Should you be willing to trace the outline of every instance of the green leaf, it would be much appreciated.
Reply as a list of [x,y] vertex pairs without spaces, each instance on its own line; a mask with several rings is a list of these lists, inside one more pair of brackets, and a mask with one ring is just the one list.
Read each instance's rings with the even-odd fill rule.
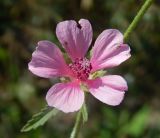
[[88,114],[86,106],[86,104],[84,103],[81,110],[82,113],[83,123],[87,122],[88,118]]
[[21,132],[25,132],[29,131],[33,129],[35,129],[40,126],[44,125],[45,122],[53,116],[55,116],[58,112],[58,110],[52,107],[47,106],[44,108],[38,113],[34,115],[33,116],[26,124],[21,130]]

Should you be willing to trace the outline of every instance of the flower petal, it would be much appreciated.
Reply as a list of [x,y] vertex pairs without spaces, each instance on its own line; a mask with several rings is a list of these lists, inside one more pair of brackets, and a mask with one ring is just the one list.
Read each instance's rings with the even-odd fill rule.
[[84,93],[85,92],[81,91],[80,87],[77,83],[73,82],[69,82],[71,83],[59,83],[50,88],[50,89],[47,94],[46,98],[48,105],[56,108],[60,110],[61,110],[66,113],[71,112],[72,112],[76,111],[80,109],[84,101]]
[[116,106],[114,105],[119,105],[123,99],[125,92],[123,92],[129,88],[127,88],[127,84],[126,82],[121,76],[115,75],[109,75],[107,76],[103,76],[105,77],[98,78],[94,80],[90,80],[87,82],[89,89],[90,93],[99,100],[106,104]]
[[42,41],[38,42],[38,45],[36,49],[33,53],[32,55],[32,59],[30,63],[28,64],[29,68],[30,71],[36,75],[41,77],[48,78],[49,78],[57,76],[68,76],[69,72],[68,66],[66,64],[63,58],[61,51],[57,48],[55,44],[54,44],[49,41]]
[[118,30],[114,29],[109,29],[104,31],[98,36],[98,37],[93,48],[91,60],[91,63],[93,68],[92,72],[105,68],[110,68],[116,66],[117,66],[122,63],[122,62],[126,60],[131,56],[130,53],[130,48],[127,44],[123,44],[123,36]]
[[92,36],[93,34],[91,25],[88,20],[82,19],[77,23],[73,20],[69,20],[67,21],[61,22],[57,25],[56,32],[58,38],[62,45],[68,53],[72,60],[76,59],[74,58],[79,58],[84,57],[90,45],[92,40]]

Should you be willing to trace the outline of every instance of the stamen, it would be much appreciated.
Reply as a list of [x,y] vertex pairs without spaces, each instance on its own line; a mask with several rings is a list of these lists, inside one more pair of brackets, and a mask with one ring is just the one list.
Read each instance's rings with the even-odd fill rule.
[[76,77],[80,80],[84,81],[88,79],[90,73],[92,68],[92,66],[90,62],[87,58],[77,58],[73,63],[69,64],[69,66],[75,76]]

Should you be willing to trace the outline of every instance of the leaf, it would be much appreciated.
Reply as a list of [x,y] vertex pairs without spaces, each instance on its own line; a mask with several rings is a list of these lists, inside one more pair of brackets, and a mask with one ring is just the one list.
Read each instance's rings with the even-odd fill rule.
[[83,123],[87,122],[88,118],[88,114],[86,106],[85,102],[82,107],[81,113],[82,112]]
[[26,124],[21,130],[21,132],[25,132],[29,131],[33,129],[35,129],[40,126],[44,125],[45,122],[53,116],[55,116],[58,112],[58,110],[52,107],[47,106],[44,108],[38,113],[34,115],[33,116]]

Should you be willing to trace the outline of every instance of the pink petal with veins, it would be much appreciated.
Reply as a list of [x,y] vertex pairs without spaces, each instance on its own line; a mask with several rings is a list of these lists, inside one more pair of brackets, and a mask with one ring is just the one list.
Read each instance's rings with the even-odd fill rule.
[[89,92],[96,98],[104,103],[107,103],[105,104],[116,106],[114,105],[119,105],[123,99],[125,92],[123,91],[126,91],[128,89],[126,81],[120,76],[116,75],[108,75],[110,76],[106,76],[99,78],[98,78],[94,80],[88,80],[87,84],[88,86]]
[[38,45],[35,51],[33,52],[31,61],[30,62],[28,65],[29,66],[29,70],[34,74],[38,76],[46,78],[50,78],[60,76],[69,76],[69,69],[64,60],[61,52],[57,46],[56,48],[56,45],[49,41],[41,41],[37,43],[39,44]]
[[76,111],[80,109],[84,101],[84,93],[80,88],[79,84],[76,83],[78,82],[70,82],[68,83],[59,83],[50,88],[50,89],[47,94],[46,98],[48,105],[56,108],[66,113],[71,112],[72,112]]
[[56,34],[59,40],[64,48],[67,52],[73,61],[74,60],[77,58],[81,58],[84,57],[90,45],[92,40],[92,36],[93,34],[91,25],[88,20],[84,19],[82,19],[77,23],[73,20],[63,21],[65,22],[60,22],[57,26],[56,30]]
[[109,29],[104,31],[103,31],[98,37],[92,50],[92,52],[91,63],[93,68],[92,72],[94,72],[94,71],[106,68],[109,68],[117,66],[126,60],[130,57],[130,48],[127,44],[123,44],[123,36],[118,30],[114,29]]

